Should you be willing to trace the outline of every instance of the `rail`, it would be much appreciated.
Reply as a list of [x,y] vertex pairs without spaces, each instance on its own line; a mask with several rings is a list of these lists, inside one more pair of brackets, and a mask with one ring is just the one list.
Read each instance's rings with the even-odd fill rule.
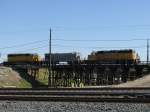
[[36,89],[26,88],[27,89],[21,88],[17,89],[9,88],[4,88],[6,89],[1,88],[0,91],[0,100],[4,100],[27,101],[53,101],[70,102],[74,101],[83,102],[137,102],[150,103],[150,88],[57,88],[39,89],[41,88]]

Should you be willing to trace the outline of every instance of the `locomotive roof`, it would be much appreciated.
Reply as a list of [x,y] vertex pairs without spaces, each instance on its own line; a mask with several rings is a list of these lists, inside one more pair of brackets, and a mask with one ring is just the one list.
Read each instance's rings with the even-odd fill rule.
[[24,54],[8,54],[8,56],[31,56],[36,55],[38,54],[34,54],[26,53]]
[[[77,55],[81,53],[76,52],[72,52],[70,53],[52,53],[52,55],[73,55],[76,54],[74,55],[78,54]],[[47,55],[49,55],[49,53],[44,54]]]
[[130,52],[135,52],[135,51],[131,49],[126,49],[128,50],[124,49],[126,50],[112,50],[106,51],[108,50],[101,51],[97,51],[96,54],[101,53],[130,53],[128,52],[132,53]]

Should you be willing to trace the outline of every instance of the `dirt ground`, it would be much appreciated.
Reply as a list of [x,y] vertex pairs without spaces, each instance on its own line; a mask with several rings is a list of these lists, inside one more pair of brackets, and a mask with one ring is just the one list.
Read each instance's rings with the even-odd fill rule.
[[11,68],[2,66],[0,66],[0,87],[4,88],[2,87],[6,88],[4,87],[22,87],[22,85],[27,85],[24,83],[28,83],[23,79],[22,79],[18,73]]
[[133,81],[129,81],[126,83],[121,84],[117,85],[114,85],[114,87],[150,87],[150,75],[147,75],[143,77]]

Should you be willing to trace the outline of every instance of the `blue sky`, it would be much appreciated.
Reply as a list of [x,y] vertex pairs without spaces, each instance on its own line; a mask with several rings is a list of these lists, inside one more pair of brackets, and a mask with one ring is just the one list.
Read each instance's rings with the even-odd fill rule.
[[[149,8],[150,0],[0,0],[0,51],[2,55],[1,60],[5,59],[7,54],[10,53],[20,52],[23,53],[27,52],[32,53],[38,53],[41,55],[48,52],[49,27],[53,28],[52,29],[52,38],[57,39],[76,40],[99,40],[134,39],[143,39],[150,38],[150,6]],[[82,56],[85,56],[89,54],[93,51],[99,50],[120,49],[131,47],[137,51],[143,61],[146,59],[146,42],[145,40],[125,41],[86,41],[88,42],[80,41],[60,41],[52,40],[52,52],[75,52],[73,51],[81,52]],[[23,45],[24,44],[42,40],[47,40],[40,43]],[[10,46],[15,46],[11,48],[6,48]]]

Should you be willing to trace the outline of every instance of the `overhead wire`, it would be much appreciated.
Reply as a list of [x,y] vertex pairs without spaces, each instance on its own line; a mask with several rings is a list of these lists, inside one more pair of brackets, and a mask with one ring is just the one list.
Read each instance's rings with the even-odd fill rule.
[[92,39],[89,40],[85,39],[67,39],[55,38],[57,39],[53,39],[51,40],[64,41],[86,41],[84,42],[88,41],[92,42],[90,41],[137,41],[148,40],[146,39],[107,39],[109,40],[101,39],[94,39],[96,40]]
[[18,52],[25,52],[33,50],[37,50],[38,49],[47,47],[49,45],[43,45],[45,46],[36,47],[31,49],[27,49],[20,51],[15,51]]
[[39,43],[46,42],[48,39],[45,40],[35,41],[27,43],[15,45],[2,47],[0,49],[6,49],[18,47],[23,47],[24,46],[31,45]]
[[126,47],[128,46],[120,47],[122,46],[118,47],[112,47],[114,46],[110,47],[103,47],[89,46],[90,47],[78,46],[67,45],[63,45],[57,44],[59,45],[56,44],[51,46],[64,47],[74,47],[78,48],[76,47],[81,48],[89,48],[87,49],[92,48],[102,48],[100,49],[105,48],[143,48],[148,47],[146,45],[136,46],[130,46]]
[[[90,41],[137,41],[140,40],[138,41],[144,40],[148,40],[146,39],[117,39],[111,40],[113,39],[107,40],[103,40],[99,39],[95,40],[93,39],[89,40],[83,39],[66,39],[56,38],[51,40],[58,41],[80,41],[84,42],[88,41],[92,42]],[[39,43],[46,42],[49,40],[47,39],[43,40],[35,41],[32,42],[21,44],[9,46],[1,47],[0,49],[6,49],[18,47],[22,47],[25,46]]]
[[[113,47],[106,47],[92,46],[86,46],[88,47],[84,46],[80,46],[66,45],[58,44],[54,44],[51,46],[60,47],[71,47],[78,48],[93,49],[100,49],[115,48],[125,48],[123,49],[130,48],[143,48],[147,47],[145,45],[137,46],[127,46],[121,47],[123,46],[115,47],[111,46]],[[110,40],[93,40],[95,39],[89,40],[85,40],[81,39],[83,40],[75,39],[71,40],[73,39],[64,39],[56,38],[51,40],[55,40],[59,41],[57,40],[62,41],[83,41],[81,42],[86,41],[128,41],[143,40],[148,40],[146,39],[123,39],[125,40],[121,39],[116,40],[118,39]],[[1,49],[6,49],[18,47],[20,48],[21,47],[30,45],[35,44],[44,43],[42,42],[46,42],[49,40],[47,39],[43,40],[42,40],[30,42],[22,44],[14,45],[12,46],[8,46],[0,48]],[[22,51],[16,51],[19,52],[23,52],[33,50],[39,49],[44,47],[48,47],[48,45],[43,45],[45,46],[42,46],[30,49],[26,49]]]
[[[73,48],[74,47],[78,48],[91,49],[89,48],[94,49],[98,49],[96,48],[101,49],[102,49],[106,48],[104,49],[109,48],[125,48],[123,49],[130,48],[143,48],[147,47],[143,45],[141,46],[136,46],[122,47],[99,47],[93,46],[89,47],[79,46],[73,46],[67,45],[69,46],[63,45],[62,45],[55,44],[51,46],[60,47],[68,47]],[[33,50],[37,50],[38,49],[47,47],[48,49],[48,45],[43,45],[45,46],[36,47],[31,49],[27,49],[22,51],[15,51],[18,52],[24,52]]]

